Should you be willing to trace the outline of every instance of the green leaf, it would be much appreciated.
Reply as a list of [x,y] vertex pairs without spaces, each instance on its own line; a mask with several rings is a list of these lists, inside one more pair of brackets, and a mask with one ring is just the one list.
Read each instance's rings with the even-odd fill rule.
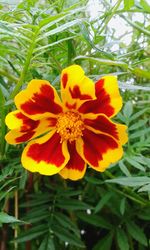
[[150,72],[139,68],[134,68],[132,71],[132,73],[136,75],[138,77],[142,77],[148,79],[150,79]]
[[138,190],[138,192],[150,192],[150,184],[146,184],[148,185],[145,185]]
[[89,205],[79,200],[75,199],[59,199],[56,204],[57,207],[64,209],[71,210],[69,211],[82,210],[90,209],[93,208]]
[[89,61],[88,60],[97,62],[98,63],[106,65],[110,65],[119,66],[127,69],[128,67],[129,66],[125,63],[121,61],[116,61],[104,59],[97,58],[93,57],[85,56],[77,56],[79,57],[75,57],[74,60],[75,61],[81,60],[85,60]]
[[107,205],[107,203],[111,197],[112,195],[112,193],[106,193],[100,200],[96,206],[94,210],[94,213],[96,213],[100,211],[105,205],[106,203]]
[[143,231],[139,226],[134,223],[134,222],[131,221],[127,223],[127,229],[129,233],[135,240],[139,242],[143,245],[146,246],[148,245],[146,236],[145,235]]
[[112,227],[113,226],[102,217],[94,214],[89,214],[81,212],[78,212],[77,216],[82,220],[94,226],[107,229],[110,230]]
[[148,128],[143,128],[142,130],[136,131],[136,132],[131,134],[130,137],[130,139],[133,139],[147,135],[150,133],[150,127],[146,127]]
[[150,12],[150,7],[149,3],[145,0],[140,0],[140,4],[143,8],[144,10]]
[[148,119],[144,119],[146,120],[141,120],[135,123],[129,127],[129,131],[135,130],[140,128],[144,126],[145,126],[148,121]]
[[140,170],[145,172],[145,168],[138,162],[133,158],[126,157],[125,160],[126,158],[126,162],[127,161],[134,167]]
[[150,177],[142,176],[140,177],[125,177],[117,178],[109,180],[106,180],[106,182],[110,183],[114,183],[126,186],[135,187],[137,187],[145,185],[150,183]]
[[54,214],[54,218],[55,218],[57,222],[56,221],[57,225],[59,223],[61,226],[71,230],[72,231],[78,236],[80,235],[78,227],[77,228],[76,224],[74,224],[70,218],[63,214],[58,212],[55,212]]
[[128,118],[132,115],[133,111],[133,105],[131,101],[128,101],[125,105],[123,109],[123,113],[126,118]]
[[52,236],[48,234],[49,235],[45,237],[41,243],[39,249],[37,250],[55,250],[55,247],[54,242]]
[[123,229],[119,229],[118,227],[117,232],[117,239],[118,245],[120,250],[129,250],[129,246],[128,239]]
[[124,215],[126,206],[126,198],[123,198],[120,203],[120,212],[123,216]]
[[34,226],[33,228],[29,229],[23,233],[20,234],[19,237],[18,237],[14,240],[19,243],[25,242],[39,237],[40,236],[46,233],[47,231],[48,233],[48,228],[47,223],[46,225],[42,225]]
[[104,181],[100,179],[90,176],[85,176],[85,180],[88,182],[92,184],[99,185],[104,183]]
[[111,250],[112,248],[111,249],[113,237],[113,233],[112,232],[108,234],[106,234],[108,235],[104,237],[100,240],[98,242],[94,247],[92,250]]
[[119,161],[119,166],[121,170],[126,176],[130,177],[131,175],[128,169],[124,163],[123,161]]
[[76,19],[78,20],[74,20],[67,23],[63,24],[60,26],[45,33],[44,33],[36,39],[36,42],[38,42],[43,39],[49,36],[53,36],[52,35],[60,33],[66,30],[71,27],[80,23],[83,22],[84,19]]
[[11,216],[4,212],[0,212],[0,223],[19,223],[17,222],[26,223],[23,221],[19,220],[12,216]]
[[5,98],[2,90],[2,86],[0,84],[0,109],[2,109],[2,107],[3,107],[5,102]]
[[56,15],[52,16],[49,17],[43,20],[39,23],[39,26],[41,31],[45,30],[49,28],[55,24],[59,24],[57,23],[61,21],[64,19],[69,16],[72,16],[74,14],[85,10],[85,7],[81,7],[81,8],[74,9],[69,12],[60,13]]
[[84,245],[80,239],[81,238],[79,238],[74,234],[69,232],[69,230],[63,228],[55,224],[55,225],[52,226],[52,229],[55,235],[61,240],[65,242],[67,242],[72,245],[79,247],[84,247]]
[[126,10],[130,10],[130,8],[134,6],[134,0],[124,0],[124,9]]
[[138,118],[149,110],[150,110],[150,108],[147,108],[143,109],[135,113],[130,117],[130,121],[136,120]]

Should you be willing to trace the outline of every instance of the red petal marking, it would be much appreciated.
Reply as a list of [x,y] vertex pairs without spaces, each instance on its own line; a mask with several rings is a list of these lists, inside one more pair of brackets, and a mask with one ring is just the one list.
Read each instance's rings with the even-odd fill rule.
[[20,132],[25,133],[20,136],[16,138],[15,139],[16,143],[24,142],[30,140],[34,134],[36,129],[38,126],[40,122],[41,121],[34,121],[31,119],[27,117],[20,112],[21,113],[19,113],[15,115],[18,119],[22,120],[23,124],[20,129]]
[[105,90],[103,87],[104,85],[104,79],[101,79],[95,83],[95,88],[97,100],[93,100],[87,101],[80,106],[79,111],[79,112],[84,113],[95,113],[95,114],[99,113],[103,113],[107,115],[107,116],[111,116],[114,112],[114,110],[112,106],[110,104],[110,100],[111,100],[109,95]]
[[68,76],[67,73],[64,73],[62,76],[62,80],[63,88],[65,88],[68,80]]
[[19,137],[18,137],[15,139],[16,143],[24,142],[30,140],[34,134],[36,132],[34,131],[30,131],[26,133]]
[[69,143],[68,141],[68,150],[70,155],[70,159],[66,166],[67,169],[72,169],[77,170],[81,172],[85,169],[84,168],[85,163],[78,153],[77,153],[76,149],[75,142]]
[[65,105],[68,109],[76,109],[76,103],[73,104],[69,104],[67,101]]
[[92,99],[90,95],[84,94],[82,94],[78,85],[76,85],[72,88],[74,89],[69,88],[69,91],[73,99],[78,99],[83,100]]
[[102,134],[96,134],[89,130],[85,129],[83,132],[83,138],[82,136],[84,143],[84,155],[88,162],[95,167],[98,167],[98,161],[102,160],[103,158],[103,154],[104,154],[110,149],[114,149],[118,147],[118,146],[117,142],[110,137],[106,135]]
[[119,139],[117,130],[116,125],[110,122],[105,116],[99,115],[96,119],[92,120],[93,119],[85,119],[84,121],[85,125],[91,126],[93,128],[97,130],[108,134],[112,136],[116,139],[118,140]]
[[57,114],[61,112],[62,112],[62,110],[61,106],[55,103],[54,102],[54,90],[49,86],[45,84],[43,84],[40,89],[40,93],[34,93],[31,99],[23,104],[22,103],[21,107],[23,110],[25,112],[30,115],[39,114],[44,114],[42,113],[48,112],[52,113]]
[[21,113],[19,113],[15,115],[17,118],[22,120],[23,124],[21,127],[20,132],[25,132],[29,130],[33,130],[38,127],[38,126],[40,122],[41,121],[35,121],[27,117],[20,112]]
[[55,133],[50,139],[42,144],[36,143],[31,145],[27,153],[27,156],[31,158],[38,163],[42,161],[46,162],[48,165],[48,163],[53,164],[58,167],[60,167],[64,161],[65,159],[65,158],[62,152],[62,145],[60,142],[60,138],[59,134]]
[[55,118],[47,118],[46,120],[50,121],[49,122],[49,126],[47,127],[55,126],[57,122],[57,119]]

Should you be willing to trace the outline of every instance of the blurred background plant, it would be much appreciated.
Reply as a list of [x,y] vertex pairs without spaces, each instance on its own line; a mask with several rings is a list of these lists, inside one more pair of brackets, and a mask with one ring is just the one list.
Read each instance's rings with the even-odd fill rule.
[[[112,249],[129,250],[141,250],[148,249],[150,245],[150,173],[150,122],[149,118],[150,106],[150,5],[148,0],[79,0],[40,0],[8,1],[0,1],[0,140],[0,249],[31,250],[58,250],[62,249],[73,250],[107,250]],[[124,157],[102,174],[88,169],[85,178],[77,182],[65,181],[58,176],[47,177],[36,174],[32,174],[23,169],[20,163],[20,158],[23,147],[22,145],[15,146],[7,145],[4,138],[6,132],[5,117],[8,112],[15,109],[13,99],[20,89],[25,87],[28,81],[34,78],[49,80],[59,91],[59,78],[61,70],[65,67],[75,63],[82,65],[87,75],[94,80],[111,73],[118,76],[119,84],[124,102],[124,107],[117,117],[117,121],[127,124],[129,128],[129,142],[124,148],[125,152]]]

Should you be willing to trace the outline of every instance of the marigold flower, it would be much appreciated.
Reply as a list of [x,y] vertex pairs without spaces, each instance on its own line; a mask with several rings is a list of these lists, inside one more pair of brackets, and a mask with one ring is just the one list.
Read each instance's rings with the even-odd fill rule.
[[6,141],[10,144],[17,144],[29,141],[22,154],[22,165],[28,170],[32,172],[38,172],[44,175],[52,175],[58,173],[65,179],[77,180],[83,177],[88,163],[95,170],[102,172],[112,163],[116,162],[122,157],[123,153],[122,145],[128,141],[126,130],[128,128],[124,125],[115,123],[109,120],[118,113],[122,106],[122,99],[119,93],[116,76],[104,76],[94,84],[92,80],[85,76],[82,68],[77,65],[73,65],[63,70],[61,76],[61,101],[54,87],[47,80],[33,80],[28,84],[27,88],[16,95],[15,102],[17,110],[10,112],[6,117],[6,123],[10,130],[6,136]]

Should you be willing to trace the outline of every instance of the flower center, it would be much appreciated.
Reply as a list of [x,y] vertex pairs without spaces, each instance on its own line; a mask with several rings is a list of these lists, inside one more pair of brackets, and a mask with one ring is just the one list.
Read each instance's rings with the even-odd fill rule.
[[61,142],[63,142],[65,140],[69,140],[69,142],[71,142],[75,140],[79,137],[83,135],[82,132],[82,131],[84,128],[84,124],[82,120],[80,115],[77,113],[71,111],[67,111],[69,112],[61,113],[58,117],[56,126],[57,132],[61,137]]

